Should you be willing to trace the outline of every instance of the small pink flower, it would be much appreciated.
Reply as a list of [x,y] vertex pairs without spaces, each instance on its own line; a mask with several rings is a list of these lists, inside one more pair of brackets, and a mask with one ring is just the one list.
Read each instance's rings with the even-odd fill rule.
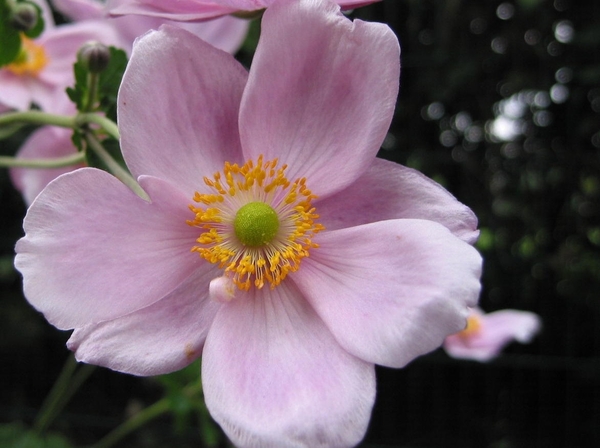
[[[211,19],[225,15],[240,13],[250,13],[264,9],[270,6],[276,0],[179,0],[175,1],[167,0],[107,0],[107,6],[110,13],[117,16],[135,14],[166,18],[175,21],[199,21]],[[344,9],[350,9],[376,2],[381,0],[335,0]]]
[[467,327],[463,330],[446,338],[443,346],[447,354],[455,358],[470,359],[485,362],[497,357],[505,346],[513,341],[528,343],[541,330],[541,320],[535,313],[508,309],[485,314],[480,309],[472,309],[467,321]]
[[[33,102],[45,111],[55,113],[60,111],[68,100],[65,93],[65,89],[74,83],[73,65],[76,60],[77,50],[86,42],[92,40],[99,41],[108,45],[116,45],[121,41],[112,27],[102,23],[84,24],[73,24],[54,26],[50,13],[46,13],[45,29],[41,36],[33,40],[25,38],[21,55],[19,60],[0,68],[0,103],[6,107],[19,110],[28,110]],[[40,0],[36,1],[42,6],[43,11],[49,11],[46,3]]]
[[108,173],[87,167],[58,177],[33,202],[24,221],[26,236],[17,243],[16,266],[23,275],[25,296],[55,327],[74,330],[68,344],[79,360],[138,375],[156,375],[180,369],[202,355],[202,378],[207,408],[235,444],[245,446],[352,446],[364,437],[375,395],[375,364],[398,368],[441,345],[445,337],[464,328],[469,308],[475,306],[480,288],[481,257],[471,245],[478,235],[475,215],[437,184],[413,170],[375,158],[392,119],[398,87],[399,43],[388,26],[347,20],[332,1],[284,0],[275,2],[263,16],[261,38],[249,73],[233,58],[180,29],[166,26],[137,40],[118,97],[122,152],[129,168],[151,199],[144,201]]
[[[106,18],[104,0],[53,0],[54,7],[68,18],[77,21],[100,20],[107,20],[121,36],[123,40],[121,47],[130,53],[134,39],[151,29],[158,29],[160,25],[170,21],[156,17],[145,17],[137,15],[130,15],[126,17],[112,18]],[[240,47],[243,42],[249,27],[249,21],[228,16],[210,22],[189,24],[177,23],[176,25],[184,28],[218,48],[234,54]],[[123,0],[114,1],[115,6],[123,2]]]

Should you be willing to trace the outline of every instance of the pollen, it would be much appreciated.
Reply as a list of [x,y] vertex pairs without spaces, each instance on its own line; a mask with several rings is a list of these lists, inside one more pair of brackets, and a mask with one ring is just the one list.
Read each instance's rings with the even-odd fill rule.
[[289,273],[299,270],[302,259],[308,256],[310,251],[319,246],[311,240],[315,234],[323,230],[323,226],[315,221],[319,218],[311,202],[318,197],[306,187],[306,178],[299,178],[292,182],[285,177],[286,165],[280,165],[277,159],[264,162],[262,154],[255,163],[251,160],[242,165],[225,162],[223,171],[204,178],[205,188],[202,193],[197,190],[193,198],[194,204],[188,206],[195,216],[186,223],[201,230],[200,234],[191,250],[210,262],[219,265],[239,289],[247,291],[254,287],[260,289],[267,284],[273,289],[283,281]]
[[6,66],[9,71],[19,76],[37,76],[45,67],[49,61],[43,46],[37,44],[32,40],[22,35],[21,38],[21,49],[16,59],[11,63]]

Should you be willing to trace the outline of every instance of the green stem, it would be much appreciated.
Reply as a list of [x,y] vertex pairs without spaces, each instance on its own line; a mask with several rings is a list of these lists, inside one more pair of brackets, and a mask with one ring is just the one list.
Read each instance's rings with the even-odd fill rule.
[[87,78],[88,95],[84,104],[84,111],[89,112],[93,109],[96,101],[98,84],[99,78],[99,74],[89,72]]
[[97,443],[93,445],[93,448],[107,448],[112,446],[126,436],[150,421],[168,412],[170,408],[170,403],[168,399],[164,398],[144,409],[135,415],[113,430]]
[[2,114],[0,114],[0,126],[11,125],[17,123],[24,123],[42,125],[51,125],[69,128],[76,128],[75,116],[66,116],[51,114],[35,110],[23,112],[13,112]]
[[150,198],[132,176],[122,166],[118,164],[106,150],[94,134],[90,131],[86,131],[84,134],[85,139],[90,149],[94,151],[105,164],[114,176],[120,180],[141,198],[148,201]]
[[44,433],[78,389],[94,370],[95,366],[87,365],[82,366],[75,374],[77,367],[77,362],[72,354],[67,359],[59,376],[41,407],[39,412],[33,425],[33,430],[40,435]]
[[[171,403],[168,398],[163,398],[138,413],[113,430],[97,443],[92,446],[92,448],[109,448],[126,436],[137,429],[141,427],[150,421],[170,411]],[[183,389],[182,393],[188,397],[192,397],[193,395],[202,391],[201,381],[198,381],[197,383],[190,385]]]
[[65,167],[85,162],[85,154],[82,152],[78,152],[67,156],[45,159],[34,159],[18,158],[6,156],[0,156],[0,167],[38,168],[44,169],[51,168],[58,168]]
[[80,126],[85,124],[92,123],[96,124],[100,126],[112,137],[117,140],[119,140],[120,136],[118,128],[116,123],[109,119],[104,116],[100,115],[96,113],[79,113],[75,118],[76,124]]

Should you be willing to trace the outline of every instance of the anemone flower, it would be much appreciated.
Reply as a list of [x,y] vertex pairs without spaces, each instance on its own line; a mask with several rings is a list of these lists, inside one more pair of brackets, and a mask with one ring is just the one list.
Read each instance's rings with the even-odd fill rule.
[[414,170],[375,158],[392,118],[399,81],[399,48],[397,38],[386,25],[347,20],[335,3],[325,0],[276,0],[264,15],[260,40],[249,74],[233,57],[210,46],[184,30],[166,26],[137,40],[119,92],[118,113],[124,159],[149,198],[141,198],[106,172],[87,167],[58,177],[34,200],[24,221],[25,235],[17,244],[16,266],[23,275],[26,299],[59,329],[75,329],[68,343],[78,360],[137,375],[157,375],[182,368],[201,356],[203,389],[208,410],[237,446],[350,446],[359,443],[366,430],[375,396],[375,364],[398,368],[441,345],[445,337],[464,328],[469,309],[477,303],[482,258],[471,245],[478,236],[476,216],[440,186]]
[[[64,90],[74,84],[73,65],[76,60],[77,50],[85,43],[89,41],[98,41],[108,45],[118,45],[121,41],[118,35],[111,26],[98,22],[82,24],[70,24],[55,26],[48,12],[44,12],[45,20],[45,28],[42,34],[36,39],[22,38],[22,46],[21,53],[16,61],[0,68],[0,103],[11,109],[28,110],[33,102],[46,112],[56,113],[57,104],[63,105],[66,97]],[[43,11],[49,11],[46,2],[37,0]]]
[[[116,16],[134,14],[166,18],[175,21],[203,21],[230,14],[246,15],[250,16],[270,6],[276,0],[180,0],[176,1],[166,0],[107,0],[107,7],[111,14]],[[344,9],[350,9],[376,2],[380,0],[338,0],[335,2]]]
[[[114,26],[123,39],[122,48],[130,53],[133,42],[136,38],[151,29],[158,29],[160,25],[169,22],[163,18],[134,15],[129,15],[125,17],[111,18],[106,17],[105,4],[104,0],[53,0],[54,7],[65,16],[74,21],[101,20],[108,20],[110,24]],[[241,46],[249,28],[249,21],[229,16],[225,16],[209,22],[188,24],[180,23],[175,24],[184,28],[218,48],[234,54]],[[123,2],[123,0],[115,1],[115,6]]]
[[452,357],[462,359],[469,359],[484,362],[490,361],[499,355],[502,349],[511,342],[529,343],[532,339],[541,329],[541,321],[538,315],[531,312],[507,309],[486,314],[476,308],[471,311],[466,328],[456,334],[448,336],[443,345],[445,351]]

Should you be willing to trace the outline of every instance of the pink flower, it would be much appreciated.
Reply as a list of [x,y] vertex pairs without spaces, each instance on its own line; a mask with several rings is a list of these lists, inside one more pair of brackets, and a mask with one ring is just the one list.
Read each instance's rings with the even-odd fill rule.
[[447,354],[455,358],[468,359],[485,362],[497,357],[505,346],[514,340],[523,343],[528,343],[541,330],[541,320],[535,313],[508,309],[485,314],[477,308],[471,310],[466,328],[456,334],[447,337],[443,346]]
[[[158,29],[161,24],[170,22],[161,18],[145,17],[134,15],[117,18],[106,18],[104,0],[53,0],[54,7],[67,17],[76,21],[99,20],[106,20],[114,26],[123,39],[121,47],[130,53],[133,42],[136,38],[151,29]],[[228,16],[210,22],[189,24],[176,23],[176,25],[184,28],[218,48],[234,54],[240,47],[243,42],[249,27],[249,21]],[[124,0],[115,0],[114,5],[119,5]]]
[[[111,14],[118,16],[122,15],[135,14],[166,18],[177,21],[202,21],[229,14],[244,13],[250,13],[264,9],[270,6],[276,0],[179,0],[175,1],[167,0],[107,0],[107,7]],[[376,2],[381,0],[335,0],[344,9],[350,9]]]
[[[55,27],[50,14],[46,12],[45,29],[41,36],[33,40],[25,38],[20,60],[0,68],[0,105],[19,110],[27,110],[32,103],[36,103],[42,110],[55,113],[63,108],[68,99],[64,91],[69,86],[74,83],[73,72],[73,65],[76,59],[77,49],[87,41],[94,40],[102,42],[108,45],[116,45],[120,42],[119,38],[112,27],[102,23],[84,24],[72,24]],[[38,1],[44,11],[49,11],[45,2]]]
[[[17,153],[17,157],[26,159],[47,158],[55,158],[74,154],[76,150],[71,140],[72,130],[64,128],[60,128],[52,126],[44,126],[33,132],[21,147]],[[48,183],[60,175],[74,170],[84,165],[77,165],[68,167],[47,169],[15,168],[10,170],[11,179],[14,185],[21,193],[27,205],[30,205],[38,194],[43,190]]]
[[375,158],[393,116],[399,76],[399,43],[388,26],[347,20],[334,2],[307,0],[277,0],[263,17],[261,38],[249,73],[227,53],[215,49],[183,30],[166,26],[137,40],[118,97],[122,149],[128,166],[150,198],[143,201],[108,173],[87,167],[58,177],[33,202],[24,221],[26,236],[17,243],[15,264],[23,275],[26,298],[60,329],[76,328],[67,344],[79,360],[138,375],[156,375],[180,369],[202,355],[202,378],[207,408],[236,445],[248,446],[349,446],[358,443],[366,431],[375,395],[374,363],[397,368],[440,346],[446,336],[464,328],[469,307],[475,306],[480,288],[481,257],[471,245],[478,235],[475,215],[437,184],[413,170]]
[[[96,0],[54,0],[53,5],[66,16],[82,22],[77,27],[111,27],[111,43],[130,53],[132,44],[135,38],[153,28],[158,28],[165,20],[149,17],[131,16],[111,19],[105,18],[101,1]],[[11,72],[6,74],[12,83],[11,90],[0,88],[0,102],[3,96],[16,108],[27,109],[31,101],[46,105],[45,109],[54,113],[72,114],[76,112],[64,91],[67,85],[73,84],[72,69],[75,53],[59,60],[64,78],[60,83],[61,87],[57,91],[34,77],[28,76],[15,77]],[[177,25],[188,30],[218,48],[232,53],[238,50],[244,39],[248,29],[249,21],[230,17],[225,17],[209,22]],[[71,133],[65,130],[44,128],[33,133],[16,155],[23,158],[52,158],[74,154],[76,150],[71,141]],[[48,183],[59,175],[81,167],[74,166],[57,169],[11,169],[11,177],[15,186],[22,194],[26,203],[30,204]],[[54,29],[51,17],[47,9],[50,29]],[[38,94],[38,90],[44,87],[48,89]],[[40,78],[46,75],[41,69]],[[52,52],[58,49],[50,45]],[[71,47],[72,52],[76,51],[76,47]],[[49,31],[51,36],[55,31]]]

